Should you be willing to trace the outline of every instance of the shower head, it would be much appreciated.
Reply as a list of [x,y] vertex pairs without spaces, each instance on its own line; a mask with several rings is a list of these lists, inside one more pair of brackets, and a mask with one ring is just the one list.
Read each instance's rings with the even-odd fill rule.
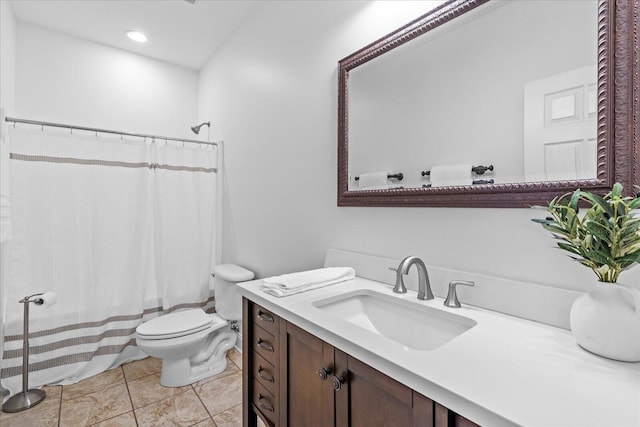
[[195,134],[199,134],[200,130],[201,127],[205,125],[209,127],[210,127],[210,121],[206,122],[204,122],[196,126],[192,126],[191,129]]

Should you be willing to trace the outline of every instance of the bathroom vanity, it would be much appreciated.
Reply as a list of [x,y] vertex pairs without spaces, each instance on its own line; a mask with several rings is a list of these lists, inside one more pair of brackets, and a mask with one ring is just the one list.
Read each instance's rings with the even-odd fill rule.
[[478,425],[470,421],[386,375],[259,305],[245,298],[244,305],[246,339],[243,345],[244,401],[251,404],[245,405],[243,425],[256,426],[256,416],[260,416],[267,425],[282,426],[382,426],[469,427]]
[[[254,426],[258,416],[268,425],[281,426],[315,425],[362,426],[386,425],[409,426],[597,426],[640,426],[640,363],[617,362],[599,357],[578,348],[570,331],[467,305],[462,299],[462,308],[444,308],[443,298],[418,302],[415,290],[403,295],[393,293],[389,284],[358,277],[350,281],[282,298],[273,297],[260,290],[261,280],[239,284],[239,291],[243,296],[244,335],[243,348],[244,388],[244,426]],[[385,323],[370,326],[381,317]]]

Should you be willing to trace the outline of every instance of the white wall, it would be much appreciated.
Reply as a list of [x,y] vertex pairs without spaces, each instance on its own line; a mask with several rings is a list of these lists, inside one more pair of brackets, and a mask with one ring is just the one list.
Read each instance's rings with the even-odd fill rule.
[[20,118],[55,122],[130,132],[189,138],[196,137],[188,128],[195,124],[197,117],[197,88],[198,80],[196,71],[42,28],[18,20],[16,43],[16,102],[15,115]]
[[[543,211],[524,209],[403,208],[353,208],[336,206],[337,124],[337,61],[420,14],[415,8],[408,17],[390,6],[395,2],[308,2],[272,2],[253,16],[218,52],[200,73],[199,118],[213,121],[212,136],[225,139],[227,175],[223,245],[223,261],[238,263],[252,269],[261,277],[292,271],[320,267],[326,250],[331,247],[392,258],[417,254],[429,265],[576,290],[587,290],[595,276],[554,247],[553,238],[529,219],[544,217]],[[621,281],[640,285],[640,267],[623,275]]]
[[16,21],[9,2],[5,1],[0,1],[0,50],[1,54],[0,61],[0,108],[3,108],[6,115],[13,115],[15,108],[15,82],[16,40]]

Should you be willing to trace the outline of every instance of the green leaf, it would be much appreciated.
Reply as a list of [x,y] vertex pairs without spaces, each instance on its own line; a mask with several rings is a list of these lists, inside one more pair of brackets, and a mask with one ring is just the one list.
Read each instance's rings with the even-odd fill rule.
[[586,223],[586,229],[598,238],[610,245],[612,242],[610,235],[612,231],[607,227],[603,225],[593,221]]
[[559,242],[556,244],[562,249],[575,254],[582,255],[580,251],[572,245],[567,243]]
[[598,206],[605,212],[610,216],[615,215],[609,203],[605,199],[600,196],[596,194],[584,192],[582,194],[583,198],[587,200],[592,203],[592,205]]

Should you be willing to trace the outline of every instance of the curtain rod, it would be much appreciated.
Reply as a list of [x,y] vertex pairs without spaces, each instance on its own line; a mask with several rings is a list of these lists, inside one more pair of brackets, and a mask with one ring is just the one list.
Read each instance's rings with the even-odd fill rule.
[[14,118],[10,117],[5,117],[5,121],[8,122],[28,124],[42,126],[64,128],[70,129],[71,131],[76,130],[115,134],[123,136],[129,136],[162,140],[169,141],[173,141],[187,143],[202,144],[216,146],[219,144],[215,142],[208,142],[188,139],[160,136],[145,134],[141,134],[125,132],[94,128],[47,122]]

